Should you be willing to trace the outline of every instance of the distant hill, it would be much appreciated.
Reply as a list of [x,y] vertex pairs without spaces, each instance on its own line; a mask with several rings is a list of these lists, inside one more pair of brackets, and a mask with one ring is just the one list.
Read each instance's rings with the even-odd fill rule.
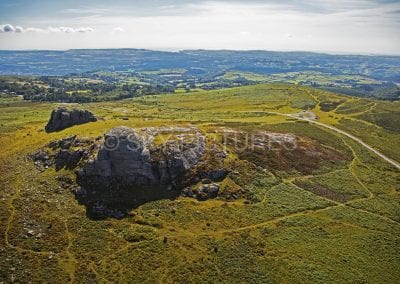
[[[118,74],[125,73],[129,76],[135,76],[146,77],[145,82],[164,85],[169,84],[177,86],[182,82],[187,88],[199,87],[205,89],[253,84],[263,82],[281,82],[307,85],[356,96],[378,97],[393,100],[399,99],[400,93],[400,56],[333,55],[307,52],[238,51],[221,50],[217,51],[203,50],[185,50],[178,52],[155,51],[140,49],[99,49],[85,50],[50,51],[0,51],[0,75],[70,76],[87,73],[110,71]],[[162,72],[156,74],[151,72],[161,70],[180,70],[179,75]],[[228,76],[233,70],[236,75]]]
[[305,52],[242,51],[229,51],[187,50],[176,52],[155,51],[139,49],[94,49],[89,50],[45,51],[0,51],[0,74],[27,75],[45,75],[50,76],[101,70],[114,71],[128,71],[133,69],[138,71],[167,68],[184,68],[193,73],[221,72],[231,70],[254,72],[264,74],[303,71],[312,71],[327,72],[333,74],[350,74],[365,75],[379,80],[400,81],[400,56],[333,55]]

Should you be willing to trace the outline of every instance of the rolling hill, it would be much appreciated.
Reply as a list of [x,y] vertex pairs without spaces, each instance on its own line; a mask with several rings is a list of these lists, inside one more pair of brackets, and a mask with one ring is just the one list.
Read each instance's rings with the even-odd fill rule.
[[[206,282],[261,283],[279,282],[336,283],[350,282],[395,283],[400,281],[399,243],[400,239],[400,174],[396,165],[400,159],[399,103],[346,96],[308,87],[274,83],[208,91],[200,90],[187,93],[152,95],[115,101],[89,103],[84,105],[26,101],[15,97],[0,99],[0,155],[1,183],[0,213],[0,279],[5,282],[126,282],[132,279],[146,283]],[[39,150],[49,148],[52,142],[75,135],[81,139],[101,139],[106,132],[117,126],[145,129],[176,127],[194,127],[205,136],[207,145],[224,148],[226,156],[220,166],[228,169],[228,174],[217,183],[220,191],[217,197],[203,200],[186,195],[179,189],[173,197],[152,196],[132,205],[125,216],[94,219],[77,196],[76,169],[40,167],[29,157]],[[58,132],[46,133],[44,129],[52,110],[59,105],[90,110],[99,118],[96,122],[74,126]],[[110,193],[115,208],[136,198],[135,188],[129,188],[129,198]],[[282,137],[296,140],[295,147],[276,147]],[[192,187],[197,188],[206,185],[209,181],[197,180]],[[266,141],[259,138],[268,136],[274,143],[265,148]],[[213,161],[205,166],[216,167]],[[198,51],[203,57],[208,53]],[[181,52],[188,57],[191,52]]]

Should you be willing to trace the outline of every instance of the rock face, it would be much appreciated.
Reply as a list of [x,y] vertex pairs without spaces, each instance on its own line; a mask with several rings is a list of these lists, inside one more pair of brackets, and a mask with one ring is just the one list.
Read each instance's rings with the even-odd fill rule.
[[63,168],[72,170],[76,168],[81,161],[88,158],[91,150],[95,148],[94,142],[90,139],[79,139],[75,135],[59,140],[52,141],[47,145],[46,149],[41,149],[27,157],[33,160],[35,165],[38,169],[42,170],[54,165],[56,170],[59,170]]
[[[100,187],[105,186],[155,186],[162,185],[171,188],[178,186],[185,173],[198,163],[205,151],[205,139],[198,129],[193,127],[187,128],[160,128],[134,129],[121,126],[113,129],[106,133],[104,137],[104,141],[100,147],[95,158],[89,161],[78,173],[78,180],[81,184]],[[165,136],[172,139],[163,140]],[[155,140],[160,140],[158,145]]]
[[66,108],[57,108],[52,111],[50,119],[48,123],[45,128],[46,132],[53,132],[62,130],[72,126],[97,121],[97,119],[90,111],[84,110],[76,110],[78,109],[69,110]]
[[59,185],[57,192],[67,188],[72,191],[79,203],[85,205],[89,217],[95,219],[101,219],[110,217],[119,219],[127,216],[132,209],[136,208],[149,201],[165,199],[174,199],[182,194],[202,201],[211,198],[218,198],[227,192],[227,185],[222,186],[218,183],[223,181],[230,171],[224,164],[227,154],[215,139],[206,139],[197,127],[165,127],[134,129],[122,126],[111,129],[104,136],[94,137],[78,137],[74,135],[53,141],[29,156],[38,170],[43,171],[51,167],[57,171],[62,170],[73,170],[76,174],[76,180],[71,179],[68,175],[58,177]]
[[199,187],[200,188],[194,189],[193,189],[189,187],[184,189],[183,191],[183,195],[188,197],[192,197],[197,199],[200,200],[204,200],[217,197],[220,190],[220,186],[219,185],[215,183],[210,183],[212,184],[204,184]]

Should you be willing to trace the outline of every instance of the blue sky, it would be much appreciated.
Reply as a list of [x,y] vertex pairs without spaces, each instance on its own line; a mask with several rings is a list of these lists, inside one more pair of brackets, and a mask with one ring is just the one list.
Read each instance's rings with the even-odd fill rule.
[[158,0],[136,1],[119,0],[107,1],[76,1],[0,0],[0,49],[59,49],[82,48],[145,48],[175,50],[191,48],[223,49],[301,50],[344,53],[400,54],[400,1],[386,0],[308,0],[268,1],[250,0],[246,1],[234,0],[228,1],[220,0],[212,1]]

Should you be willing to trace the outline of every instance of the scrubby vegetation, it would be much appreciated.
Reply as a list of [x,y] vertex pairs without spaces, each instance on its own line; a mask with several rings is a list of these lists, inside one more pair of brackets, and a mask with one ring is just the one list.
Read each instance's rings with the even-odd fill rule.
[[[111,102],[95,102],[84,105],[100,119],[96,122],[76,126],[48,134],[42,131],[56,103],[31,102],[9,97],[0,99],[0,229],[0,282],[13,282],[91,283],[95,282],[188,283],[228,282],[283,283],[293,282],[316,283],[400,283],[399,243],[400,239],[399,196],[399,171],[391,165],[353,140],[329,129],[278,113],[300,113],[304,108],[316,113],[319,122],[342,129],[362,139],[394,160],[400,161],[400,134],[394,122],[400,111],[396,103],[353,98],[306,87],[291,85],[272,84],[227,89],[141,97]],[[126,218],[93,220],[71,192],[61,181],[75,178],[74,173],[65,169],[38,169],[26,156],[52,141],[76,134],[82,137],[96,138],[115,126],[124,125],[135,128],[157,126],[179,126],[194,124],[212,141],[227,142],[225,167],[230,169],[229,175],[220,183],[223,196],[203,201],[179,195],[143,202],[130,211]],[[224,140],[225,133],[244,133],[264,132],[286,134],[298,137],[301,148],[298,152],[272,152],[242,147],[246,151],[236,151],[231,140]],[[210,163],[209,168],[222,166]]]

